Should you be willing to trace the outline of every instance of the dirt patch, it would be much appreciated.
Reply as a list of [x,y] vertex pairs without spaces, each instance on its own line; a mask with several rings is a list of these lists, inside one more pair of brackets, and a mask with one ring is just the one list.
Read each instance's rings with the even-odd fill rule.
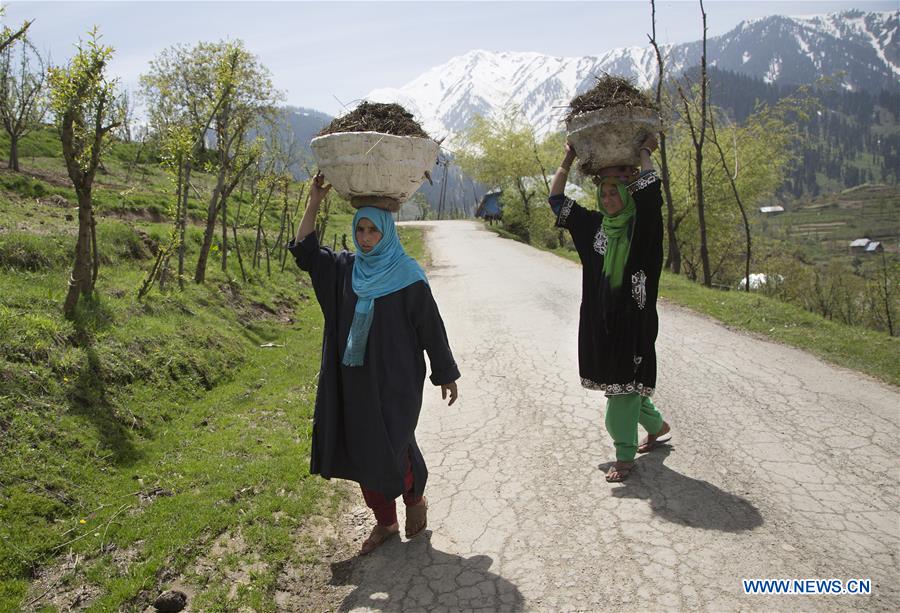
[[619,106],[628,108],[637,107],[656,109],[656,105],[628,79],[607,74],[600,77],[595,77],[597,81],[596,85],[588,91],[573,98],[569,105],[571,109],[564,120],[568,123],[575,116],[592,111],[602,109]]
[[[276,610],[285,612],[306,611],[337,611],[342,601],[352,592],[354,586],[346,585],[353,566],[346,561],[354,559],[362,541],[368,533],[371,521],[367,508],[355,506],[355,499],[343,505],[335,519],[319,516],[308,517],[293,530],[294,556],[280,569],[272,569],[240,532],[227,532],[215,538],[206,551],[181,573],[168,580],[163,579],[156,591],[146,591],[138,601],[143,607],[164,591],[170,589],[183,592],[189,597],[185,612],[202,611],[204,590],[226,585],[228,592],[229,610],[238,610],[241,589],[251,585],[252,578],[268,572],[278,572],[273,595]],[[291,518],[283,513],[276,513],[272,518],[278,522],[292,522]],[[146,606],[143,613],[156,613],[152,606]],[[352,488],[348,485],[339,485],[349,493]]]
[[22,175],[28,176],[39,179],[53,186],[73,189],[72,182],[66,173],[62,172],[57,172],[47,169],[35,168],[33,167],[26,170],[21,171]]
[[102,593],[100,588],[84,581],[82,570],[84,558],[78,555],[69,553],[57,566],[40,569],[23,604],[23,611],[36,611],[50,607],[60,611],[82,610],[88,607],[92,601]]
[[110,553],[113,564],[118,568],[119,572],[123,575],[127,574],[132,564],[140,558],[142,550],[144,544],[144,540],[138,540],[133,543],[127,548],[121,549],[112,544],[107,547],[107,553]]
[[145,232],[136,228],[132,228],[140,237],[147,250],[151,253],[153,257],[156,257],[159,252],[159,242],[153,238]]
[[255,321],[273,321],[285,324],[294,324],[295,302],[284,297],[275,298],[274,304],[269,304],[248,300],[240,293],[240,286],[236,284],[222,283],[219,287],[221,293],[230,307],[236,312],[240,322],[245,325]]
[[295,545],[299,560],[286,564],[281,570],[276,581],[274,597],[277,611],[339,611],[342,602],[355,588],[349,581],[362,542],[368,534],[372,524],[371,511],[358,502],[358,489],[345,482],[337,486],[344,489],[344,502],[335,520],[318,517],[311,518],[298,527],[295,533]]
[[160,223],[170,221],[170,219],[157,210],[134,208],[132,209],[115,209],[104,211],[97,217],[106,217],[124,220],[145,221],[156,223]]
[[37,199],[38,203],[42,205],[59,208],[68,209],[77,208],[77,204],[74,204],[64,197],[58,194],[54,194],[43,197]]
[[415,120],[412,114],[407,111],[401,105],[393,103],[386,104],[380,103],[373,103],[364,101],[352,111],[334,120],[319,132],[319,136],[335,133],[369,131],[385,133],[398,136],[410,136],[428,138],[428,135]]

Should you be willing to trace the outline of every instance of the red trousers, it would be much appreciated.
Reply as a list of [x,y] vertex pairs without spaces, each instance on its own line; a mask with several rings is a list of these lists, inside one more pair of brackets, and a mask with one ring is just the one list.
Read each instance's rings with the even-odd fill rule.
[[[361,485],[362,493],[367,506],[374,512],[378,525],[383,526],[390,526],[398,522],[395,500],[386,498],[382,493],[367,488]],[[402,496],[405,505],[410,506],[417,505],[423,497],[414,495],[414,479],[410,460],[404,479],[404,492]]]

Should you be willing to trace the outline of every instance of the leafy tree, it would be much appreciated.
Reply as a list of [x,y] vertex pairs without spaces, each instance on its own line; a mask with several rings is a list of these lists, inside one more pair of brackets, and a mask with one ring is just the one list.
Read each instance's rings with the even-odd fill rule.
[[79,208],[79,227],[73,269],[63,310],[68,318],[73,317],[80,296],[92,296],[98,273],[98,264],[95,224],[92,202],[92,184],[103,154],[109,144],[108,133],[120,124],[123,113],[122,102],[117,90],[117,81],[108,79],[104,71],[113,53],[113,48],[101,44],[99,31],[94,27],[87,41],[79,41],[75,55],[66,66],[50,69],[51,105],[59,132],[67,170],[76,192]]
[[[705,215],[711,283],[729,284],[747,275],[748,239],[753,228],[747,211],[770,201],[775,197],[795,162],[793,156],[798,136],[796,116],[805,112],[809,99],[797,97],[785,100],[773,107],[761,106],[741,125],[732,122],[721,108],[709,107],[710,129],[703,153],[703,179],[705,187]],[[670,129],[670,167],[675,219],[679,226],[678,241],[686,273],[695,280],[701,275],[700,234],[698,217],[692,213],[697,205],[695,149],[685,118],[680,117]],[[744,271],[737,272],[743,259]]]
[[[0,30],[0,54],[10,45],[24,37],[34,20],[24,22],[18,30],[14,31],[7,26],[3,26]],[[5,7],[0,6],[0,18],[2,18],[5,13]]]
[[43,59],[27,38],[23,36],[17,41],[11,42],[0,55],[0,120],[10,140],[10,149],[8,167],[19,172],[19,163],[18,144],[22,137],[41,124],[47,109],[47,104],[45,88],[46,72]]
[[540,142],[536,138],[533,128],[520,119],[520,113],[512,107],[495,119],[477,116],[465,136],[465,149],[458,155],[457,160],[462,170],[482,184],[503,189],[504,226],[528,242],[534,233],[536,240],[541,241],[549,231],[552,235],[552,220],[547,219],[545,200],[549,193],[550,174],[563,151],[564,135],[557,133]]
[[197,283],[204,283],[208,257],[212,245],[218,214],[222,214],[224,228],[227,220],[227,201],[247,170],[253,166],[261,151],[254,141],[253,134],[259,133],[261,124],[274,116],[278,93],[274,90],[269,72],[244,46],[241,41],[221,41],[214,43],[202,42],[192,47],[178,45],[165,50],[151,64],[151,71],[142,78],[143,87],[151,102],[151,117],[159,126],[167,121],[166,115],[172,111],[178,119],[201,131],[198,150],[205,146],[207,129],[211,129],[214,151],[209,163],[209,170],[216,173],[216,183],[208,204],[206,225],[194,278]]

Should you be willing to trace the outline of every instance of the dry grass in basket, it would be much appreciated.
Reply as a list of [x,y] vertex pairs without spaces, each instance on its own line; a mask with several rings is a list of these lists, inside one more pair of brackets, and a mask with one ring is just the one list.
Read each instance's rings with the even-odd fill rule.
[[569,105],[570,110],[565,119],[567,123],[575,116],[592,111],[616,106],[629,107],[638,107],[656,109],[656,104],[652,101],[631,82],[626,78],[605,74],[601,77],[595,77],[598,83],[590,90],[573,98]]
[[393,103],[373,103],[364,101],[352,111],[334,120],[319,132],[319,136],[335,133],[371,131],[385,133],[397,136],[410,136],[428,138],[427,134],[409,112],[404,109],[401,105]]

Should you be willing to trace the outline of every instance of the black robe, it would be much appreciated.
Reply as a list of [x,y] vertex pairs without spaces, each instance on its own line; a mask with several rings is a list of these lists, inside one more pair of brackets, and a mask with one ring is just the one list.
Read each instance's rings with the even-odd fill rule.
[[556,225],[569,230],[583,266],[582,293],[578,337],[580,378],[584,387],[603,391],[609,396],[636,392],[645,396],[652,396],[656,383],[656,365],[655,342],[658,330],[656,303],[663,258],[662,245],[663,229],[660,181],[655,173],[647,173],[627,187],[636,203],[636,212],[631,222],[631,244],[621,286],[613,291],[603,278],[603,265],[606,246],[605,234],[601,231],[602,215],[597,211],[590,211],[564,196],[553,197],[551,203],[558,212]]
[[317,299],[324,315],[323,345],[314,416],[310,472],[328,478],[336,477],[355,481],[392,499],[403,493],[403,478],[411,460],[415,495],[421,496],[427,479],[427,468],[415,439],[415,431],[421,407],[425,372],[423,350],[428,352],[432,370],[431,381],[435,386],[454,382],[460,375],[449,347],[444,325],[428,285],[423,280],[374,301],[374,314],[362,366],[348,367],[341,364],[357,300],[352,288],[352,274],[356,254],[345,251],[337,253],[319,245],[314,232],[298,244],[292,241],[287,245],[300,268],[309,272]]

